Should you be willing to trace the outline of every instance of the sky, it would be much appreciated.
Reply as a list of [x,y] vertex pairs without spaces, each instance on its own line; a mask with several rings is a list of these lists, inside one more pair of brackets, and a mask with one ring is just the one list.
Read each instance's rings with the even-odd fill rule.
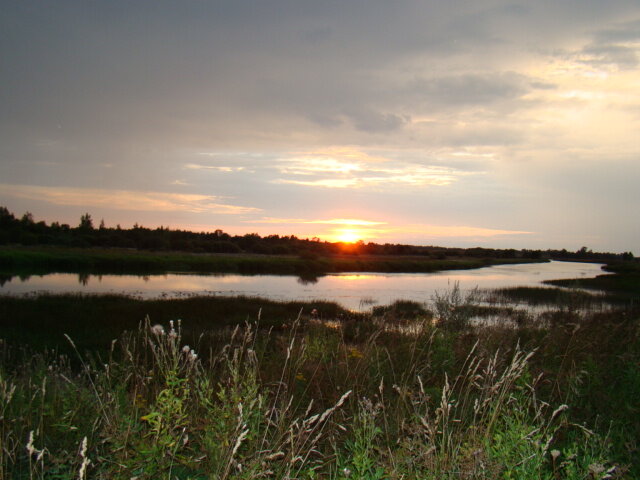
[[85,211],[108,226],[163,226],[200,231],[294,235],[312,238],[469,247],[591,249],[640,254],[640,2],[636,0],[473,1],[389,0],[108,0],[4,1],[0,18],[0,203],[19,216],[29,210],[35,219],[76,224]]

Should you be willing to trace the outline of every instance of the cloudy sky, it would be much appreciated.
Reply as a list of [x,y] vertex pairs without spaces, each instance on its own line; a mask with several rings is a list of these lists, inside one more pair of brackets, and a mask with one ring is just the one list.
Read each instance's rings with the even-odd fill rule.
[[0,18],[0,204],[19,215],[29,210],[37,220],[77,223],[86,210],[109,226],[138,224],[236,233],[289,234],[333,240],[346,238],[431,245],[577,249],[584,245],[599,250],[640,252],[640,3],[636,0],[473,1],[409,0],[175,0],[58,0],[54,2],[24,0],[3,2]]

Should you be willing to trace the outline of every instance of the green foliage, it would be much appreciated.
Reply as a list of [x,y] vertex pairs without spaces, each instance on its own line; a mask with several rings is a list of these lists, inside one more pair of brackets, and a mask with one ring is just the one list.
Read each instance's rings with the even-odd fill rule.
[[431,312],[424,306],[426,305],[417,302],[406,300],[397,300],[389,305],[373,307],[372,312],[373,316],[383,316],[388,319],[390,318],[395,320],[402,319],[407,319],[414,320],[420,316],[431,316]]
[[383,469],[379,462],[380,454],[377,450],[378,438],[382,433],[382,429],[376,425],[376,420],[380,412],[381,405],[374,405],[368,398],[363,398],[359,403],[359,407],[352,423],[353,437],[345,443],[347,457],[343,461],[343,466],[339,471],[341,478],[352,478],[356,480],[380,480],[387,478]]
[[464,296],[460,289],[459,282],[456,281],[451,289],[443,292],[436,292],[433,298],[433,303],[438,321],[438,325],[447,330],[460,331],[467,328],[470,320],[474,313],[474,308],[478,301],[478,294],[477,290],[470,291]]
[[140,470],[149,475],[157,475],[163,472],[170,472],[175,462],[180,460],[180,453],[185,433],[189,425],[189,417],[187,413],[187,404],[190,391],[188,379],[180,375],[175,367],[165,371],[164,389],[159,392],[149,412],[140,419],[148,424],[148,430],[137,446],[138,459],[133,458],[131,464],[141,463],[143,466],[133,468],[134,472]]
[[[353,257],[328,252],[323,256],[312,259],[286,255],[269,255],[247,252],[224,250],[235,255],[219,255],[215,252],[188,253],[183,251],[144,251],[162,249],[154,248],[131,250],[133,243],[127,242],[119,248],[84,248],[92,245],[86,229],[75,229],[85,234],[75,238],[65,247],[3,247],[0,251],[0,272],[9,275],[28,275],[65,272],[92,274],[157,274],[171,271],[221,273],[298,275],[303,281],[313,281],[323,274],[338,272],[433,272],[443,270],[480,268],[489,265],[507,263],[523,263],[528,260],[520,259],[470,258],[462,256],[440,260],[434,260],[424,256],[407,256],[373,255]],[[109,229],[91,229],[96,235]],[[147,245],[158,244],[157,239],[148,241]]]
[[[287,309],[264,310],[258,321],[264,328],[195,323],[184,330],[181,323],[135,327],[98,355],[77,343],[70,344],[71,358],[54,351],[23,350],[4,338],[0,344],[0,478],[195,479],[391,479],[632,478],[637,475],[638,399],[640,392],[640,334],[638,313],[633,310],[579,313],[559,308],[556,324],[543,314],[522,325],[478,326],[467,322],[462,330],[435,325],[425,314],[411,321],[398,317],[343,319],[321,315],[295,315]],[[200,300],[159,304],[154,314],[171,314]],[[95,300],[83,310],[81,298],[75,306],[87,315],[107,306]],[[472,304],[461,297],[446,296],[448,307]],[[201,311],[224,310],[225,303],[204,303]],[[55,308],[49,303],[39,311]]]
[[485,447],[487,454],[487,460],[494,468],[499,478],[510,479],[528,479],[535,480],[545,478],[553,478],[553,474],[546,468],[548,461],[546,457],[544,431],[537,427],[524,409],[521,400],[509,410],[510,415],[502,415],[491,436],[485,439]]

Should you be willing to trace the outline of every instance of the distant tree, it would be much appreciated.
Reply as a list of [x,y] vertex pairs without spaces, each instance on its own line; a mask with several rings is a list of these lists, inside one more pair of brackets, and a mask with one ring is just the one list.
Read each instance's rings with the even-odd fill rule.
[[17,221],[12,213],[5,207],[0,207],[0,226],[4,229],[8,228],[14,225],[18,222]]
[[0,218],[9,218],[13,220],[14,219],[14,215],[5,207],[4,206],[0,207]]
[[27,211],[27,212],[24,213],[21,219],[22,224],[31,225],[35,223],[34,220],[33,215],[32,213]]
[[101,230],[104,230],[106,228],[105,224],[104,219],[101,219],[99,226],[100,231]]
[[85,213],[85,214],[81,216],[80,223],[78,228],[82,230],[93,230],[93,221],[91,216],[89,213]]

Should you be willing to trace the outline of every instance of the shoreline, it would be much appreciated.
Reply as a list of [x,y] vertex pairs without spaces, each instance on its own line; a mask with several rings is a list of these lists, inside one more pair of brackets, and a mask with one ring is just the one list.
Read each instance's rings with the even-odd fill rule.
[[0,248],[0,274],[9,275],[60,273],[116,274],[138,274],[166,273],[178,271],[185,273],[227,273],[295,275],[303,277],[311,277],[334,273],[359,272],[392,273],[429,273],[447,270],[471,269],[494,265],[532,263],[544,263],[547,259],[475,257],[432,258],[428,256],[404,255],[355,255],[310,256],[246,254],[210,254],[179,252],[154,252],[119,249],[82,249],[51,247],[13,247]]

